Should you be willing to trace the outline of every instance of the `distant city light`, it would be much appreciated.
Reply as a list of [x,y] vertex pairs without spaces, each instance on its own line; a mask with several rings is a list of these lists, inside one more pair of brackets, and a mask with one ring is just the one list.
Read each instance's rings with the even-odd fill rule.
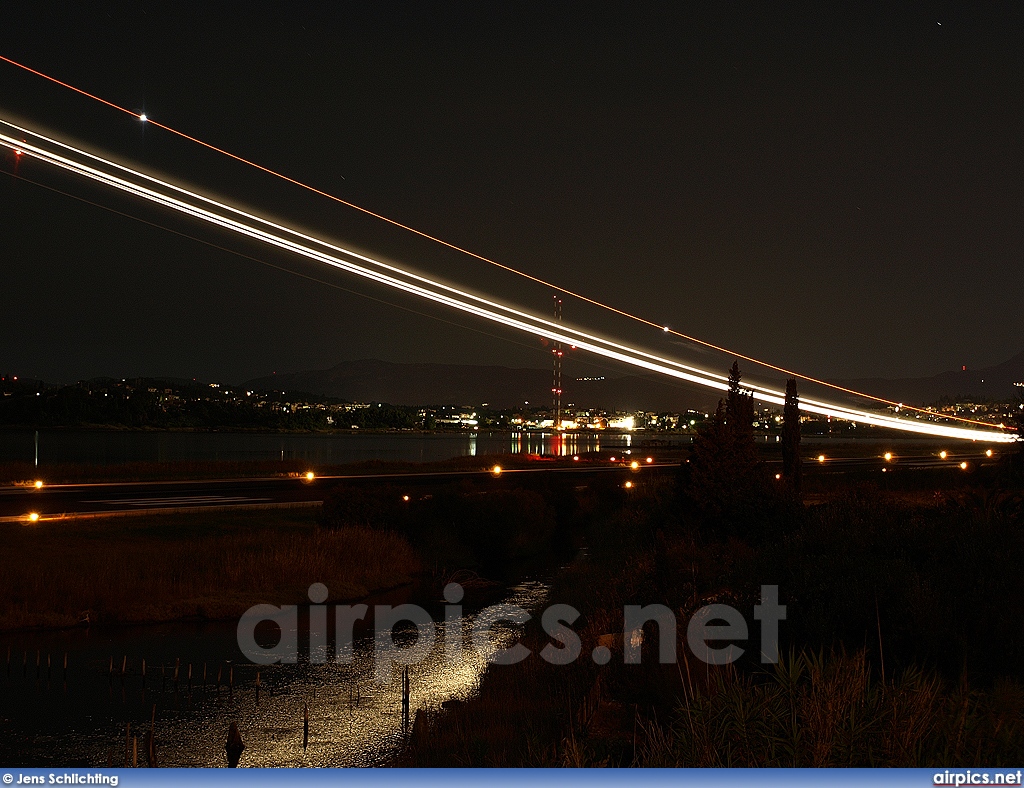
[[42,480],[36,480],[34,483],[34,487],[37,489],[41,489],[42,488],[44,484]]
[[578,455],[574,455],[572,458],[573,460],[578,462],[580,458],[579,457]]
[[494,465],[491,470],[491,473],[496,477],[501,475],[503,468],[499,465]]
[[305,475],[305,479],[310,482],[314,480],[315,479],[315,475],[313,471],[308,471]]
[[633,486],[633,482],[631,481],[626,481],[624,485],[625,489],[631,489]]
[[408,502],[410,500],[410,496],[408,495],[404,495],[403,494],[402,499],[404,502]]
[[969,466],[967,462],[966,461],[962,461],[959,465],[960,469],[963,470],[967,470]]
[[944,451],[940,451],[939,456],[943,460],[947,459],[948,454],[947,451],[943,450]]
[[823,453],[817,457],[817,461],[820,463],[824,463],[826,461],[826,457]]
[[640,466],[640,465],[639,461],[635,460],[633,460],[630,464],[631,469],[634,470],[638,470]]
[[886,452],[884,455],[884,459],[887,461],[892,461],[894,455],[890,452]]
[[781,473],[776,473],[775,475],[775,479],[777,480],[781,480],[782,476]]
[[40,516],[37,512],[33,512],[28,515],[28,517],[29,521],[34,523],[38,521],[40,517]]
[[985,451],[986,457],[987,457],[991,458],[993,455],[993,450],[989,449]]
[[647,464],[650,464],[654,462],[654,458],[652,457],[647,457],[645,461],[646,461]]
[[147,114],[144,112],[139,115],[139,120],[142,122],[147,122],[148,118]]

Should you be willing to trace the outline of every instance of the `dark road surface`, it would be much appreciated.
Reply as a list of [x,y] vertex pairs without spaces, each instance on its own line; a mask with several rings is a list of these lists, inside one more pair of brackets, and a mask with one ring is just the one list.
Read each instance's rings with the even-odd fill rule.
[[[0,522],[29,522],[33,512],[42,520],[79,516],[222,508],[315,505],[340,484],[407,486],[411,490],[419,490],[461,479],[495,477],[490,470],[475,471],[332,476],[317,477],[311,481],[301,477],[284,477],[182,481],[45,485],[40,490],[30,485],[0,487]],[[822,463],[813,458],[804,460],[804,473],[838,473],[887,469],[897,471],[946,468],[953,472],[962,472],[960,465],[965,462],[969,471],[996,460],[983,452],[950,454],[944,460],[937,455],[854,458],[826,458]],[[547,464],[537,468],[502,470],[500,478],[540,474],[569,474],[583,481],[596,475],[619,474],[624,480],[656,474],[671,474],[679,466],[675,463],[643,465],[635,472],[622,463],[608,464],[589,464],[576,466],[554,466]],[[779,462],[768,461],[769,467]]]

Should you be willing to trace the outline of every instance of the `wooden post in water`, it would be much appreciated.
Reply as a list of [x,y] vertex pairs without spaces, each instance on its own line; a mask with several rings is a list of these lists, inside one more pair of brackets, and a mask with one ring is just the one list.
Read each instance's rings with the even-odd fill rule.
[[65,652],[64,656],[63,665],[63,678],[66,683],[67,680],[68,656],[68,652]]
[[407,666],[403,670],[402,685],[402,698],[401,702],[402,708],[402,713],[403,729],[407,729],[409,724],[410,710],[410,688],[409,667]]
[[229,666],[229,675],[228,680],[229,696],[233,696],[233,664]]
[[261,683],[260,677],[260,673],[257,669],[256,675],[255,686],[255,700],[258,705],[259,702]]
[[137,769],[138,765],[138,739],[137,735],[133,737],[132,744],[132,767]]
[[309,729],[309,719],[308,704],[304,703],[303,720],[303,750],[305,751],[308,745]]
[[41,676],[41,651],[37,649],[36,669],[37,667],[37,679]]
[[126,725],[125,752],[124,764],[127,768],[130,764],[130,757],[131,735],[131,725],[129,721]]
[[52,676],[52,655],[48,651],[47,658],[47,670],[48,682]]
[[127,664],[127,655],[124,655],[121,668],[121,676],[123,681],[126,674]]
[[158,765],[156,753],[155,736],[155,724],[156,704],[153,703],[151,717],[151,726],[145,741],[147,765],[151,768],[157,768]]
[[227,756],[228,768],[236,768],[245,746],[237,726],[235,722],[231,721],[225,747]]
[[142,684],[144,688],[146,684],[146,660],[143,658],[141,662],[141,668]]
[[219,698],[219,694],[222,681],[222,673],[223,665],[219,663],[218,667],[218,671],[216,685],[216,690]]
[[175,692],[178,688],[179,675],[180,663],[180,658],[176,658],[173,675],[173,681]]
[[203,687],[205,691],[207,683],[207,664],[205,661],[203,664]]
[[192,663],[189,661],[187,669],[187,679],[188,689],[190,693],[192,689]]

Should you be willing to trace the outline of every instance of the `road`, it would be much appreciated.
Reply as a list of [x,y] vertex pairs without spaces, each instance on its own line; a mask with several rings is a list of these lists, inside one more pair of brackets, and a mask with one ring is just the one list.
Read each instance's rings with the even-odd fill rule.
[[[308,479],[300,477],[132,482],[46,485],[38,489],[30,485],[0,487],[0,522],[30,522],[32,512],[42,521],[71,517],[91,517],[118,514],[254,507],[312,506],[322,502],[338,484],[391,485],[416,490],[469,478],[495,477],[491,470],[475,471],[325,476]],[[804,459],[804,473],[897,472],[945,468],[952,472],[962,472],[961,463],[969,471],[996,461],[996,457],[977,452],[950,454],[945,459],[935,455],[895,456],[888,460],[882,457]],[[622,463],[591,463],[567,466],[544,463],[535,468],[502,470],[501,477],[555,473],[572,475],[583,481],[596,475],[621,474],[625,484],[634,472]],[[672,463],[641,464],[637,472],[642,475],[674,473],[678,464]],[[769,466],[779,465],[779,461],[768,461]]]
[[[40,490],[30,485],[0,487],[0,522],[28,522],[31,513],[37,514],[40,521],[76,516],[94,516],[161,511],[188,511],[200,509],[315,505],[323,501],[333,488],[341,484],[393,485],[417,490],[468,478],[496,478],[492,470],[475,471],[325,476],[316,477],[311,481],[303,477],[276,477],[244,479],[190,480],[158,482],[126,482],[44,485]],[[498,476],[532,475],[544,473],[569,474],[583,478],[598,474],[619,473],[625,477],[631,474],[629,467],[618,464],[613,465],[555,466],[545,463],[543,467],[524,469],[503,469]],[[641,470],[646,473],[673,472],[678,465],[670,464],[646,465]]]

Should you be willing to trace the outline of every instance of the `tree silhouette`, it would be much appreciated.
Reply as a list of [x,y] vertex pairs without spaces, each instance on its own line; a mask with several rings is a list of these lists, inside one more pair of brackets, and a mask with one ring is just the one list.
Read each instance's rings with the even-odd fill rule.
[[783,476],[794,492],[799,494],[801,482],[801,460],[799,451],[801,438],[800,431],[800,413],[796,379],[789,379],[787,383],[783,415],[782,440],[782,446]]
[[720,401],[713,418],[699,431],[688,463],[683,488],[685,507],[701,526],[720,533],[743,535],[758,527],[765,504],[766,488],[755,445],[753,429],[753,396],[742,389],[738,364],[734,362],[729,378],[729,389],[725,400]]

